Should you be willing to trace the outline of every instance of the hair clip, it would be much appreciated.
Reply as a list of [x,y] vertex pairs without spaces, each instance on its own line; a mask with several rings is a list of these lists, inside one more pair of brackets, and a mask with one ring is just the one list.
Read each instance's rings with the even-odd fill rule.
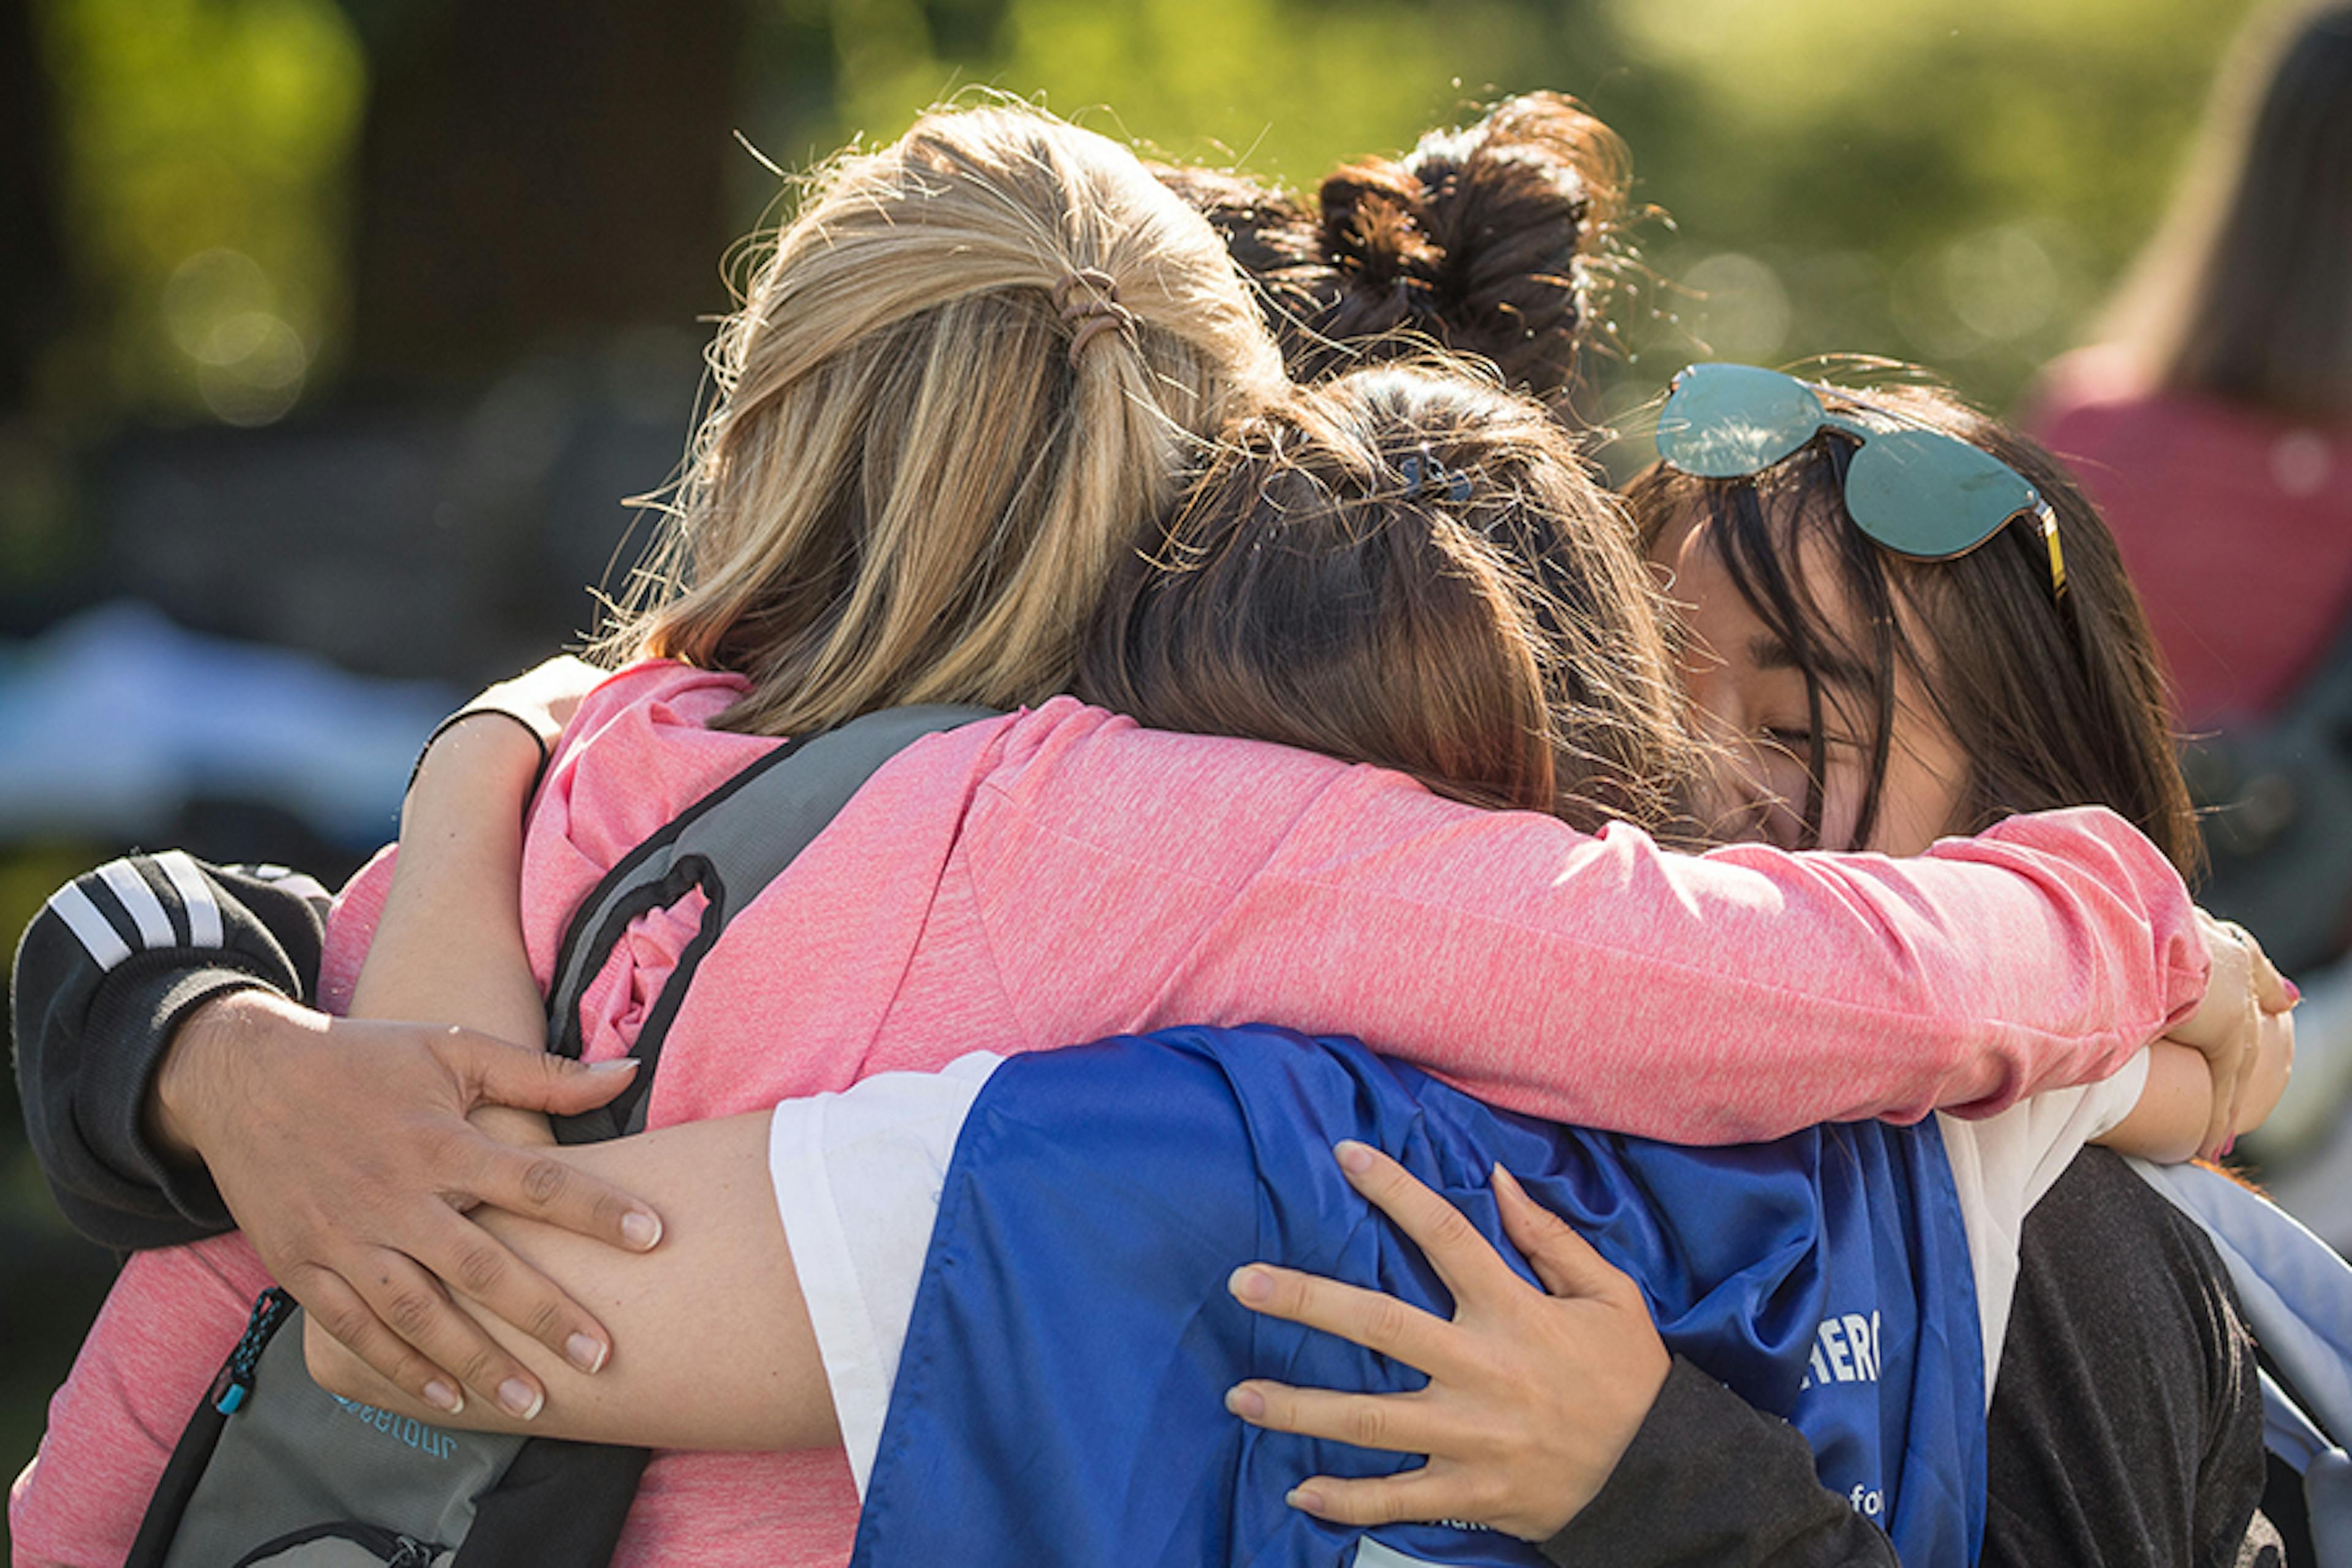
[[1433,490],[1443,486],[1445,499],[1456,504],[1466,504],[1473,499],[1474,491],[1470,477],[1466,472],[1447,469],[1424,448],[1417,452],[1406,455],[1399,463],[1399,470],[1405,481],[1402,498],[1411,500],[1419,498],[1425,482]]

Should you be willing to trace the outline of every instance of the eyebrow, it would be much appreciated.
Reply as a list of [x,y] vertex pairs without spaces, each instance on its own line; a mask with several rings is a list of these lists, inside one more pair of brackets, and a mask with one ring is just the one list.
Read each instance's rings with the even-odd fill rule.
[[1810,668],[1778,635],[1767,631],[1751,637],[1748,648],[1748,658],[1759,670],[1791,670],[1813,675],[1824,685],[1856,693],[1866,692],[1872,685],[1867,669],[1857,660],[1826,650],[1818,651]]

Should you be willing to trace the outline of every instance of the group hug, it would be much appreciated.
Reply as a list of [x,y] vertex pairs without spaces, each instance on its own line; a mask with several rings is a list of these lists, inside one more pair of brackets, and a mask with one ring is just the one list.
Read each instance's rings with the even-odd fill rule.
[[2278,1564],[2352,1548],[2352,1489],[2325,1418],[2335,1363],[2280,1284],[2253,1301],[2232,1270],[2265,1247],[2323,1298],[2342,1265],[2214,1164],[2285,1087],[2296,994],[2251,935],[2192,901],[2200,843],[2162,658],[2102,516],[2046,451],[1915,370],[1848,385],[1725,363],[1682,368],[1640,417],[1656,459],[1612,491],[1572,412],[1596,261],[1629,209],[1625,150],[1580,105],[1538,92],[1293,195],[1230,172],[1164,165],[1024,104],[950,106],[817,171],[710,353],[714,385],[655,558],[591,649],[490,689],[425,746],[390,852],[334,897],[299,871],[134,855],[60,889],[23,939],[12,995],[24,1103],[45,1173],[75,1225],[130,1256],[8,1505],[16,1564]]

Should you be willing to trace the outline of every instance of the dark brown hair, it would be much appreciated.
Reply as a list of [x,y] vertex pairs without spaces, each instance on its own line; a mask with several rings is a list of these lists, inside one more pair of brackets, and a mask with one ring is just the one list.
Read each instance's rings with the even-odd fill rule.
[[1612,226],[1622,213],[1630,177],[1624,147],[1614,132],[1565,96],[1541,91],[1507,100],[1469,127],[1430,132],[1402,160],[1367,158],[1338,169],[1322,182],[1316,205],[1229,173],[1170,167],[1156,172],[1211,220],[1256,288],[1294,376],[1303,380],[1424,350],[1433,342],[1493,362],[1508,384],[1550,399],[1573,381],[1589,272],[1609,256]]
[[1337,377],[1243,422],[1190,495],[1152,559],[1136,559],[1108,594],[1081,659],[1077,694],[1159,728],[1260,739],[1403,771],[1439,793],[1478,805],[1545,811],[1591,830],[1613,816],[1668,828],[1677,823],[1702,752],[1685,730],[1667,661],[1661,603],[1613,500],[1586,471],[1566,433],[1539,405],[1461,374],[1393,365]]
[[[1911,671],[1970,767],[1949,832],[1973,833],[2011,814],[2094,804],[2110,806],[2145,833],[2186,875],[2200,854],[2191,805],[2178,766],[2160,658],[2113,539],[2095,510],[2049,454],[1941,389],[1906,384],[1851,393],[1822,388],[1830,410],[1866,422],[1936,429],[1991,453],[2033,484],[2055,513],[2069,577],[2063,602],[2055,595],[2040,531],[2017,522],[1958,560],[1933,562],[1899,557],[1870,542],[1844,510],[1843,477],[1857,446],[1851,436],[1825,430],[1797,453],[1757,477],[1707,480],[1654,464],[1630,485],[1626,498],[1645,550],[1669,531],[1702,524],[1738,590],[1806,675],[1813,739],[1803,820],[1808,846],[1820,837],[1825,703],[1838,707],[1867,756],[1868,782],[1854,842],[1866,845],[1876,822],[1891,746],[1898,660]],[[1834,583],[1809,582],[1797,566],[1809,542],[1833,565]],[[1853,608],[1849,625],[1823,609],[1833,594]],[[1827,678],[1829,670],[1852,671],[1842,686]]]
[[2333,421],[2352,418],[2352,6],[2336,1],[2282,9],[2249,35],[2236,66],[2218,86],[2197,162],[2168,221],[2140,262],[2114,323],[2122,340],[2138,350],[2153,380],[2163,388],[2249,404],[2288,416]]

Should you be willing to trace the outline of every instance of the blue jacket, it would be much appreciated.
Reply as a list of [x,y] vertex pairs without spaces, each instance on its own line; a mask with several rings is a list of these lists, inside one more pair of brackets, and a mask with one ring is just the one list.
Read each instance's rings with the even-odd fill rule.
[[1223,1391],[1244,1376],[1378,1392],[1418,1387],[1421,1374],[1339,1340],[1241,1310],[1223,1288],[1237,1263],[1269,1260],[1391,1292],[1443,1313],[1451,1303],[1419,1253],[1347,1185],[1328,1151],[1343,1136],[1379,1145],[1454,1201],[1507,1256],[1487,1182],[1497,1161],[1641,1283],[1666,1342],[1811,1440],[1824,1482],[1887,1530],[1909,1568],[1973,1563],[1984,1517],[1984,1384],[1975,1295],[1957,1198],[1937,1130],[1861,1124],[1813,1130],[1769,1145],[1702,1151],[1566,1129],[1499,1111],[1353,1043],[1255,1028],[1188,1028],[1008,1060],[975,1102],[953,1158],[863,1515],[856,1564],[1145,1564],[1539,1563],[1534,1548],[1489,1531],[1427,1525],[1382,1528],[1377,1547],[1286,1507],[1285,1491],[1304,1477],[1388,1474],[1417,1460],[1253,1429],[1223,1412]]

